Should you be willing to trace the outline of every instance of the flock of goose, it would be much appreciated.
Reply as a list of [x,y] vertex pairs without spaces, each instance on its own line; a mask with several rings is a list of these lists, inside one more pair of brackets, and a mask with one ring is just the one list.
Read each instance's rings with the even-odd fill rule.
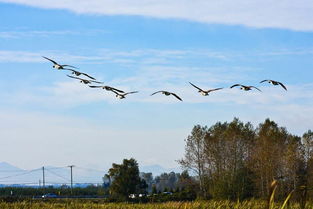
[[[138,93],[138,91],[126,92],[123,91],[109,86],[103,85],[88,85],[93,83],[102,84],[104,82],[100,82],[95,79],[95,78],[91,76],[86,73],[78,71],[77,67],[65,64],[60,64],[53,60],[44,56],[42,57],[53,63],[53,68],[57,69],[58,70],[64,70],[71,71],[72,75],[66,75],[70,78],[80,80],[81,83],[86,84],[91,88],[101,88],[111,92],[115,93],[116,97],[120,99],[122,99],[126,98],[126,95],[131,94]],[[217,88],[213,89],[205,90],[202,89],[190,82],[189,82],[191,86],[192,86],[197,89],[200,94],[204,96],[208,96],[211,92],[223,89],[224,88]],[[254,86],[248,86],[240,84],[234,84],[229,88],[240,87],[241,90],[248,91],[255,89],[259,91],[261,91],[260,89]],[[151,96],[160,93],[164,94],[165,96],[169,96],[171,95],[178,99],[178,100],[183,101],[178,95],[172,92],[161,90],[162,91],[157,91],[151,94]],[[281,87],[287,91],[287,89],[283,83],[277,81],[266,79],[267,80],[262,80],[260,83],[268,82],[269,83],[276,86],[280,85]],[[79,76],[83,76],[87,78],[82,78]],[[74,75],[76,76],[71,76]]]

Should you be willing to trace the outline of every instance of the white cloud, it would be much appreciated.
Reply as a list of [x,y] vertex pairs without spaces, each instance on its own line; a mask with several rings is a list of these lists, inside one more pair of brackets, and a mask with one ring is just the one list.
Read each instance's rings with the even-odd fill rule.
[[90,30],[82,32],[66,30],[54,31],[34,30],[22,30],[20,31],[1,31],[0,34],[0,38],[10,39],[15,38],[36,37],[34,38],[41,37],[57,36],[70,35],[92,35],[102,33],[107,33],[106,31],[102,30]]
[[[101,64],[114,63],[129,66],[131,65],[136,66],[143,66],[166,65],[176,66],[185,60],[189,60],[195,62],[195,66],[199,60],[204,61],[209,61],[216,60],[225,62],[232,61],[245,60],[250,57],[265,57],[299,55],[309,55],[313,54],[313,49],[309,47],[308,48],[288,49],[280,49],[268,51],[250,51],[249,53],[237,51],[228,51],[198,50],[199,49],[191,50],[187,49],[183,50],[166,49],[162,50],[152,49],[140,49],[124,51],[109,49],[96,49],[94,52],[86,54],[80,54],[54,50],[28,51],[6,50],[0,50],[0,62],[38,63],[50,62],[42,58],[42,56],[46,56],[61,63],[88,64]],[[252,68],[244,67],[232,66],[231,69],[242,71],[251,72]],[[222,70],[215,67],[216,68],[210,70]]]
[[297,55],[312,55],[313,53],[313,49],[307,48],[309,49],[304,49],[298,48],[300,49],[289,50],[287,49],[275,51],[271,51],[267,52],[259,53],[259,56],[280,56]]
[[48,51],[50,50],[42,51],[22,51],[4,50],[0,50],[0,62],[9,62],[30,63],[41,63],[46,62],[50,63],[51,62],[41,57],[45,56],[50,58],[62,64],[64,62],[71,62],[86,63],[103,61],[108,58],[104,56],[94,56],[74,55],[59,51]]
[[4,92],[0,95],[5,99],[6,103],[10,104],[19,105],[28,105],[40,107],[57,108],[71,108],[77,106],[99,102],[105,101],[111,103],[117,102],[114,93],[106,91],[102,89],[93,89],[88,87],[88,85],[83,84],[75,80],[71,80],[69,77],[69,81],[53,83],[51,86],[41,86],[29,88],[19,89],[12,93],[13,92],[8,93]]
[[62,51],[51,51],[47,50],[43,51],[22,51],[4,50],[0,50],[0,62],[23,62],[27,63],[42,62],[46,62],[48,61],[42,58],[43,55],[55,60],[59,62],[73,62],[93,64],[102,64],[110,62],[112,63],[129,64],[136,64],[140,63],[149,65],[154,64],[167,63],[171,60],[181,60],[191,56],[196,57],[211,58],[215,59],[224,60],[229,59],[232,55],[226,53],[201,50],[166,50],[144,49],[133,50],[125,51],[117,51],[106,49],[99,49],[94,54],[86,55],[78,55],[66,53]]
[[239,0],[235,1],[231,0],[196,0],[192,1],[188,0],[135,0],[131,1],[125,0],[92,0],[88,1],[82,0],[65,0],[61,1],[47,0],[0,0],[2,2],[15,3],[28,5],[42,8],[57,9],[66,9],[77,13],[86,14],[113,15],[137,15],[160,18],[175,18],[201,22],[208,23],[212,23],[238,25],[242,25],[260,28],[268,27],[273,28],[283,28],[295,30],[312,31],[313,27],[312,19],[313,15],[313,5],[311,0],[300,0],[296,1],[290,0],[282,0],[278,1],[266,0],[249,0],[251,1]]
[[11,38],[28,37],[36,37],[40,36],[45,37],[53,35],[71,35],[76,34],[75,32],[71,31],[3,31],[1,32],[0,33],[0,38]]
[[1,50],[0,53],[0,62],[42,62],[42,58],[40,54],[35,52],[17,51],[11,51]]
[[30,51],[22,51],[4,50],[0,50],[0,62],[6,62],[33,63],[40,63],[46,62],[51,63],[48,61],[41,57],[43,56],[52,57],[54,58],[51,58],[59,62],[65,61],[69,62],[81,60],[85,61],[97,59],[96,57],[80,56],[71,55],[63,52],[47,51],[36,51],[38,52]]

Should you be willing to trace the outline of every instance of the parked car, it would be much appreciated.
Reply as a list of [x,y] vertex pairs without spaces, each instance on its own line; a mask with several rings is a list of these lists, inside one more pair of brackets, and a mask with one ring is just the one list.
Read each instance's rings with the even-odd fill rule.
[[133,199],[137,197],[136,196],[135,194],[131,194],[130,193],[129,198]]
[[42,198],[56,198],[59,197],[55,194],[51,193],[47,193],[47,194],[42,195]]

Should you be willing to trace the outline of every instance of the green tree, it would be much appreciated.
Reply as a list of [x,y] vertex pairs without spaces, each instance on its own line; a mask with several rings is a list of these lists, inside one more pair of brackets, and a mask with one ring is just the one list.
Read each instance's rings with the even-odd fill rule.
[[261,197],[267,197],[269,194],[269,184],[275,179],[281,179],[279,189],[276,193],[279,198],[287,195],[291,190],[295,189],[298,182],[297,173],[300,169],[301,159],[301,154],[300,150],[301,144],[300,138],[292,135],[287,132],[286,128],[280,127],[273,121],[267,119],[262,123],[260,124],[256,130],[256,137],[252,157],[250,162],[251,168],[255,175],[254,181],[257,189],[257,195]]
[[144,192],[147,187],[147,185],[143,179],[140,179],[139,172],[138,164],[136,160],[132,158],[130,159],[124,159],[122,164],[117,164],[113,163],[111,168],[109,169],[108,176],[109,176],[111,180],[110,193],[114,199],[115,198],[116,198],[120,200],[127,200],[130,194],[138,194]]
[[237,199],[242,199],[250,196],[251,184],[249,169],[247,167],[247,162],[251,155],[251,149],[254,138],[254,129],[250,123],[244,123],[235,118],[231,123],[221,123],[219,122],[209,128],[208,134],[205,141],[205,150],[207,165],[208,179],[207,185],[212,196],[218,198]]

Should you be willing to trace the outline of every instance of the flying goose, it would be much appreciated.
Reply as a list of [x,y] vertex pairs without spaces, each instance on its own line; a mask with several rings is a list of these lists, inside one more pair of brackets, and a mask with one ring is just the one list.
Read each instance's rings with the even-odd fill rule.
[[271,84],[274,85],[279,85],[287,91],[287,88],[284,86],[285,85],[280,82],[272,80],[264,80],[259,83],[267,82],[266,81]]
[[115,93],[117,98],[122,99],[126,98],[126,95],[136,93],[138,93],[138,91],[129,92],[123,93],[119,93],[112,89],[111,91]]
[[63,69],[66,70],[72,71],[72,75],[73,74],[77,76],[83,75],[91,79],[96,80],[96,79],[89,75],[85,73],[81,72],[71,69]]
[[108,86],[90,86],[89,84],[89,87],[94,88],[100,88],[104,89],[108,91],[115,91],[121,93],[125,93],[124,91]]
[[83,79],[81,78],[68,75],[67,76],[71,78],[80,80],[81,83],[87,84],[91,84],[92,82],[95,83],[102,84],[103,82],[96,81],[92,80]]
[[200,88],[196,86],[190,82],[189,82],[191,85],[197,89],[198,89],[198,92],[202,94],[201,95],[205,96],[209,95],[210,92],[222,89],[224,88],[218,88],[207,90],[206,91],[201,89],[202,88]]
[[174,93],[166,91],[161,90],[163,91],[158,91],[153,93],[152,95],[151,93],[151,96],[157,94],[157,93],[161,93],[167,96],[168,96],[172,95],[178,99],[178,100],[183,101],[181,98]]
[[66,69],[63,67],[69,67],[78,69],[76,67],[69,65],[63,65],[59,64],[55,61],[44,56],[41,56],[44,58],[50,61],[54,64],[53,67],[54,68],[59,70]]
[[258,90],[258,91],[262,91],[261,90],[254,86],[247,86],[240,84],[236,84],[232,86],[229,88],[237,87],[235,86],[240,86],[240,89],[247,91],[252,90],[252,88],[254,88]]

